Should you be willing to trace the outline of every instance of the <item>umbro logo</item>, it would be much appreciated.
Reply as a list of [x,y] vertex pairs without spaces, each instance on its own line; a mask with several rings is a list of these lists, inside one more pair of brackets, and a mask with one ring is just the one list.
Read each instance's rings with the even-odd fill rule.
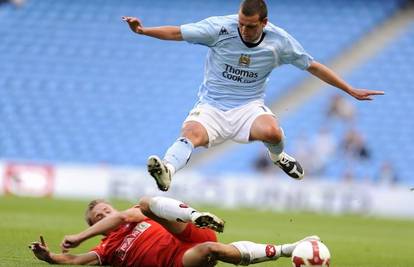
[[189,114],[191,116],[199,116],[200,115],[200,111],[194,111]]
[[228,35],[229,33],[225,27],[223,25],[219,33],[219,36],[224,35]]
[[265,249],[266,255],[269,258],[273,258],[276,254],[276,248],[272,245],[267,245]]

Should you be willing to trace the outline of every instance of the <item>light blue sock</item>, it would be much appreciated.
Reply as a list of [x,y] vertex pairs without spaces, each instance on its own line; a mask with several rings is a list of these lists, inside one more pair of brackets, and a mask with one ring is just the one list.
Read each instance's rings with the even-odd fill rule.
[[193,144],[192,143],[189,139],[184,137],[179,137],[176,141],[167,151],[164,157],[165,162],[166,161],[174,167],[174,172],[178,171],[179,170],[185,166],[189,160],[191,155],[194,148]]
[[273,162],[279,160],[279,156],[284,150],[284,133],[282,128],[282,140],[277,144],[273,144],[265,142],[263,142],[264,144],[268,149],[270,153],[270,157]]

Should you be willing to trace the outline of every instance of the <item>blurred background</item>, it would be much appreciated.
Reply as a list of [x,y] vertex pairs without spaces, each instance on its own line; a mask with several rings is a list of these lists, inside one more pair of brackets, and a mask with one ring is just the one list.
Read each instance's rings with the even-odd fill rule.
[[[154,153],[162,156],[179,135],[181,124],[196,101],[198,88],[203,78],[203,67],[207,48],[185,43],[161,41],[132,33],[120,16],[138,16],[146,26],[179,25],[200,20],[210,16],[232,14],[238,11],[239,0],[184,1],[80,0],[17,0],[0,2],[0,172],[2,187],[0,194],[86,198],[95,197],[110,197],[136,199],[143,194],[160,194],[146,171],[146,158]],[[284,66],[273,71],[267,91],[266,102],[279,118],[287,137],[286,150],[301,162],[307,173],[306,182],[292,181],[268,160],[264,146],[260,143],[237,145],[229,142],[216,149],[200,149],[195,152],[188,167],[174,177],[172,190],[168,194],[192,201],[229,206],[257,206],[278,210],[294,209],[338,213],[348,212],[386,216],[414,217],[413,199],[414,175],[414,147],[411,140],[414,135],[414,32],[413,2],[406,0],[302,0],[298,1],[268,1],[269,20],[294,36],[315,59],[333,68],[355,87],[386,91],[386,95],[377,97],[371,102],[359,102],[336,89],[317,82],[308,73],[291,66]]]

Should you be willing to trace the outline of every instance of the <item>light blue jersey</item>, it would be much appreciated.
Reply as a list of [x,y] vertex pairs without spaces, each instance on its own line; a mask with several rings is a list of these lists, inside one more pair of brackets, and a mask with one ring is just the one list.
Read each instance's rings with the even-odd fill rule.
[[211,17],[196,23],[181,25],[181,32],[184,40],[188,42],[208,46],[209,48],[205,64],[204,80],[199,90],[199,103],[207,103],[224,111],[241,106],[251,101],[264,98],[265,88],[270,74],[273,69],[283,64],[291,64],[301,69],[307,69],[310,65],[312,58],[295,39],[282,29],[268,22],[264,30],[264,36],[259,45],[249,48],[242,40],[238,31],[238,15],[228,15],[230,16]]

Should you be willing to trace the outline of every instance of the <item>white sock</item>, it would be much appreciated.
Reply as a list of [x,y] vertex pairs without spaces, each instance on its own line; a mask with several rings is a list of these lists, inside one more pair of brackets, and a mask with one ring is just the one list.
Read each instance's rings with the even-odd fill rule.
[[281,252],[282,256],[289,257],[291,257],[293,251],[297,245],[297,243],[292,243],[294,244],[285,244],[281,245]]
[[171,164],[167,162],[166,164],[165,164],[168,169],[169,169],[171,176],[173,176],[174,175],[176,171],[174,166]]
[[163,197],[152,197],[149,204],[150,209],[156,216],[172,221],[191,222],[191,216],[198,212],[194,209],[190,207],[182,202],[171,198]]
[[269,155],[272,161],[275,162],[279,160],[280,156],[280,155],[284,150],[284,141],[285,137],[283,129],[281,127],[282,135],[282,140],[277,144],[273,144],[265,142],[263,142],[264,144],[267,148],[269,152]]
[[179,137],[175,142],[166,152],[164,159],[167,163],[168,162],[167,166],[172,173],[170,174],[176,173],[174,172],[178,171],[186,165],[190,158],[193,150],[194,150],[194,146],[191,141],[191,140],[185,137]]
[[279,245],[259,244],[248,241],[239,241],[230,244],[238,249],[241,255],[241,261],[238,265],[248,266],[246,265],[262,262],[276,260],[281,256],[281,246]]

